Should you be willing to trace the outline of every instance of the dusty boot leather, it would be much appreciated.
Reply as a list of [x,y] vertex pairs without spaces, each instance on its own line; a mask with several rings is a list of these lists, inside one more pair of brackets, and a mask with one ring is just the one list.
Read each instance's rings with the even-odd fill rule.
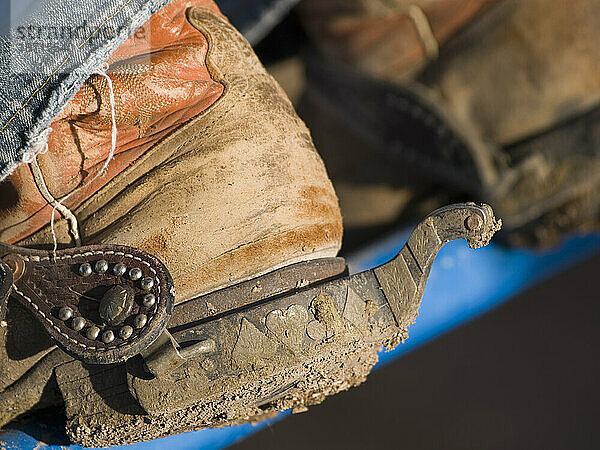
[[[137,43],[136,34],[115,53],[109,72],[114,80],[118,132],[117,153],[109,165],[107,174],[86,185],[104,163],[111,140],[111,121],[106,80],[94,75],[52,125],[48,153],[37,158],[43,179],[55,199],[76,190],[64,203],[76,215],[82,240],[86,243],[127,244],[161,257],[174,277],[178,302],[296,261],[336,255],[341,243],[341,218],[334,192],[322,162],[311,141],[310,134],[277,84],[271,79],[244,40],[215,13],[204,21],[196,18],[208,8],[190,12],[191,1],[177,1],[153,16],[147,25],[150,45],[159,47],[149,56],[135,54],[138,47],[147,52],[149,46]],[[52,210],[33,178],[32,167],[24,166],[1,186],[0,241],[28,246],[52,243],[50,220]],[[74,245],[66,219],[54,222],[59,244]]]
[[[451,12],[457,1],[385,1],[348,1],[340,14],[329,7],[335,2],[307,2],[303,11],[307,27],[321,51],[327,54],[328,64],[312,64],[310,85],[317,97],[345,116],[350,128],[359,129],[381,153],[404,166],[408,164],[441,185],[445,192],[489,202],[504,219],[505,238],[514,244],[547,246],[556,243],[565,233],[598,229],[600,213],[598,201],[600,146],[597,136],[600,87],[597,76],[600,62],[597,47],[600,3],[594,0],[570,2],[529,0],[525,1],[465,2],[460,14]],[[361,48],[387,49],[399,46],[401,41],[407,48],[394,59],[369,60],[381,58],[375,52],[360,52]],[[392,31],[375,33],[376,24],[394,20],[401,24]],[[438,53],[427,52],[428,38],[437,41]],[[344,43],[356,51],[346,55],[342,50]],[[328,24],[318,31],[316,24]]]
[[[107,81],[100,75],[92,76],[52,125],[47,154],[38,157],[39,176],[56,200],[72,193],[64,203],[77,218],[83,244],[129,245],[158,257],[172,274],[176,304],[299,261],[335,256],[341,244],[341,220],[336,197],[321,160],[313,146],[307,129],[297,116],[283,92],[262,66],[247,43],[220,14],[213,2],[204,1],[175,1],[157,14],[111,56],[109,74],[113,82],[118,135],[116,152],[105,175],[88,184],[106,160],[111,140],[111,111]],[[64,360],[64,352],[56,349],[55,343],[18,303],[11,302],[5,322],[9,325],[0,329],[0,404],[12,406],[2,409],[2,423],[31,408],[57,402],[56,391],[45,387],[54,366]],[[34,166],[23,166],[0,186],[0,241],[30,247],[46,247],[54,242],[49,222],[53,208],[42,194],[39,181],[34,180]],[[68,222],[57,213],[55,232],[60,248],[75,245]]]

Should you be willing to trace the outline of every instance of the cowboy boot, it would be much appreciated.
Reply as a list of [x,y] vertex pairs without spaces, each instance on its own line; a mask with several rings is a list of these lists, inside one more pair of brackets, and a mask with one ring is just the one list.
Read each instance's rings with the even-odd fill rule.
[[[404,168],[408,165],[458,199],[467,197],[489,202],[504,219],[505,239],[512,244],[543,246],[555,244],[565,233],[597,229],[600,217],[597,198],[600,143],[596,137],[600,86],[597,79],[598,1],[582,0],[574,3],[527,1],[499,1],[489,2],[442,0],[424,1],[358,1],[347,2],[343,10],[337,12],[331,7],[335,2],[306,1],[304,11],[305,22],[317,46],[327,57],[327,63],[314,63],[309,70],[314,97],[326,103],[369,143],[373,149]],[[383,57],[385,49],[394,49],[394,57]],[[316,141],[322,133],[315,126]],[[389,23],[397,26],[376,28]],[[350,53],[343,53],[345,43]],[[358,111],[350,116],[343,112]],[[418,182],[410,186],[419,189]]]
[[358,69],[378,79],[393,81],[405,81],[412,78],[432,60],[438,57],[440,47],[499,0],[352,0],[348,1],[330,0],[304,0],[300,6],[303,22],[312,40],[322,53],[333,60]]
[[[40,407],[65,404],[68,436],[84,446],[104,446],[150,439],[188,430],[253,421],[284,409],[305,407],[365,379],[382,344],[390,348],[406,337],[408,324],[414,319],[433,257],[449,239],[466,238],[473,247],[487,243],[498,226],[489,207],[468,204],[439,210],[426,220],[396,261],[374,271],[347,278],[344,261],[335,257],[341,241],[341,222],[336,197],[308,133],[279,87],[261,66],[246,41],[227,22],[212,3],[181,0],[160,11],[111,56],[109,74],[93,76],[53,123],[46,154],[19,170],[3,185],[0,235],[6,244],[0,244],[0,320],[0,402],[5,406],[0,417],[2,423]],[[117,141],[112,150],[113,119],[117,126]],[[64,217],[52,220],[55,211]]]
[[[176,303],[299,261],[335,256],[341,244],[341,221],[337,200],[322,163],[311,142],[309,132],[295,114],[284,94],[262,67],[245,41],[228,25],[212,1],[176,1],[157,13],[111,56],[109,74],[114,89],[116,125],[118,129],[116,149],[104,176],[93,179],[107,158],[112,136],[110,95],[106,79],[99,75],[92,76],[53,122],[47,152],[32,165],[20,167],[0,188],[0,241],[23,246],[51,245],[54,237],[62,247],[75,245],[74,230],[85,244],[127,244],[154,254],[167,264],[175,282]],[[2,328],[0,391],[14,385],[26,372],[34,370],[54,355],[52,343],[16,306],[9,311],[9,328]],[[45,192],[57,200],[69,196],[62,204],[77,218],[77,229],[71,229],[69,219],[59,218],[50,226],[53,207]],[[30,407],[39,400],[34,394],[29,401],[17,403],[21,409]],[[22,323],[25,327],[15,335],[12,323]],[[187,10],[198,5],[203,9]]]

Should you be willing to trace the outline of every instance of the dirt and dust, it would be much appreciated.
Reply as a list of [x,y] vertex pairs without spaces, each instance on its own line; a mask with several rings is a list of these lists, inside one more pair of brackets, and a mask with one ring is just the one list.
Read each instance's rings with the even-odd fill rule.
[[[328,336],[312,350],[300,350],[295,358],[285,354],[272,355],[266,364],[253,363],[236,375],[231,374],[212,381],[208,391],[211,395],[197,397],[198,401],[185,408],[146,415],[127,415],[114,412],[92,415],[77,415],[67,422],[67,433],[74,442],[87,447],[126,444],[209,427],[213,428],[254,422],[275,416],[278,412],[290,409],[294,412],[304,412],[309,406],[321,403],[326,397],[362,383],[378,359],[377,353],[384,347],[390,349],[407,337],[407,330],[401,330],[394,326],[384,325],[383,321],[371,320],[362,327],[353,326],[338,312],[334,299],[323,292],[312,299],[313,315],[325,324]],[[379,306],[365,304],[370,310],[367,317]],[[365,333],[371,335],[371,339],[360,338]]]
[[[281,411],[292,409],[297,412],[301,412],[309,406],[321,403],[326,397],[360,384],[365,381],[367,376],[378,359],[377,354],[379,346],[373,344],[365,345],[358,342],[346,349],[341,346],[335,351],[306,361],[293,368],[279,372],[268,380],[256,377],[257,373],[247,375],[249,382],[244,383],[242,379],[235,380],[238,388],[175,413],[150,416],[115,416],[113,420],[107,420],[106,415],[99,418],[74,419],[67,424],[67,433],[73,441],[86,447],[97,447],[109,445],[122,445],[208,427],[219,427],[254,422],[272,417]],[[270,395],[268,389],[271,385],[291,387],[278,397],[261,402],[256,400]]]

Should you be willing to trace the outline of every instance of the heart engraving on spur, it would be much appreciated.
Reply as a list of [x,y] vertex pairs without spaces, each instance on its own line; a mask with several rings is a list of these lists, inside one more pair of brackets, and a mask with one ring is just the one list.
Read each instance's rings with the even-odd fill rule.
[[306,325],[308,321],[308,314],[307,309],[297,304],[293,304],[284,312],[278,309],[272,311],[266,316],[265,323],[268,330],[272,333],[288,348],[294,352],[300,352],[306,331]]

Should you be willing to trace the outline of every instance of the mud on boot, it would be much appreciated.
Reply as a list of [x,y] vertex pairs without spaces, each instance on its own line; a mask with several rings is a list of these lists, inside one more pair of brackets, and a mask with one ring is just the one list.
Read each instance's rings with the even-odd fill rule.
[[[329,258],[294,264],[256,278],[173,306],[167,269],[154,258],[135,249],[92,247],[52,253],[2,245],[3,260],[18,261],[7,274],[17,274],[11,298],[28,308],[51,335],[61,356],[45,377],[53,373],[67,410],[67,433],[74,442],[89,447],[131,443],[185,431],[255,421],[286,409],[300,410],[322,401],[325,397],[363,382],[376,361],[381,348],[391,349],[407,338],[409,325],[415,320],[431,265],[439,249],[452,239],[464,239],[474,248],[487,244],[500,225],[488,205],[457,204],[437,210],[418,225],[399,254],[390,263],[349,277],[342,258]],[[102,304],[115,301],[114,290],[130,291],[135,302],[120,319],[108,318]],[[91,341],[88,331],[104,329],[94,351],[84,347]],[[69,286],[86,286],[86,295],[69,295]],[[41,380],[23,377],[21,392]],[[120,258],[129,258],[128,271],[121,274]],[[159,337],[149,338],[143,328],[160,331]],[[2,401],[11,400],[10,389],[0,395]],[[128,304],[121,296],[117,305]],[[81,328],[79,318],[84,317],[85,325]],[[42,283],[52,276],[54,283]],[[151,318],[140,323],[140,316]]]

